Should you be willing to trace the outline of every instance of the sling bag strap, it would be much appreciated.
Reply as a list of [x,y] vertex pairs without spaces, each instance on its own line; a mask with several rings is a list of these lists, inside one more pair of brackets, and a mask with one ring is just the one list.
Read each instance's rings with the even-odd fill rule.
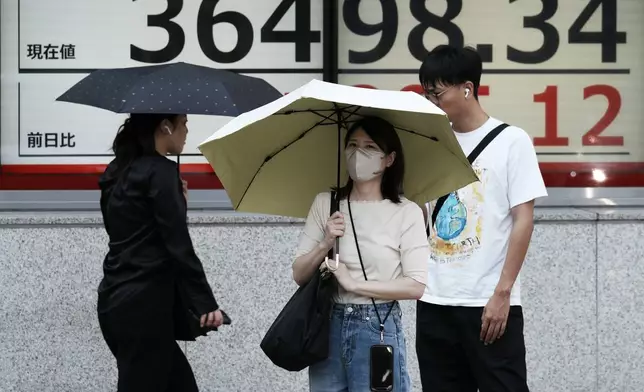
[[[503,130],[509,126],[508,124],[504,123],[495,128],[485,136],[482,140],[468,156],[467,159],[471,165],[481,153]],[[437,201],[432,213],[431,221],[431,225],[427,225],[426,230],[427,235],[429,238],[429,228],[435,224],[436,219],[439,212],[449,195],[449,194],[440,197]]]

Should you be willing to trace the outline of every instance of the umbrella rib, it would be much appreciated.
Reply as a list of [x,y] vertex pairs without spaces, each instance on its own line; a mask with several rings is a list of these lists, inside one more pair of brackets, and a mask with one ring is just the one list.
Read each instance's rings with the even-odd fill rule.
[[[348,115],[348,117],[356,115],[358,110],[362,109],[362,106],[354,105],[342,108],[339,107],[334,103],[337,109],[331,114],[337,114],[339,119],[341,114],[345,114],[349,112],[347,109],[352,108],[354,109]],[[318,112],[325,111],[329,111],[326,109],[320,110],[316,110],[310,109],[305,112],[310,112],[316,114],[324,119],[331,119],[332,122],[333,123],[322,123],[318,125],[337,125],[340,120],[332,120],[330,116],[326,116]],[[346,124],[355,122],[358,120],[348,120],[343,117],[341,121],[345,124],[345,128],[347,129]]]
[[344,120],[343,112],[343,108],[341,108],[336,104],[333,105],[336,107],[336,114],[338,119],[337,122],[346,129],[348,130],[346,122]]
[[[348,112],[346,109],[350,108],[354,108],[353,112],[348,115],[351,116],[357,113],[356,112],[363,107],[357,105],[353,105],[343,108],[338,107],[336,103],[333,105],[338,109],[331,114],[337,114],[339,119],[341,113]],[[326,116],[322,114],[317,110],[310,109],[309,112],[313,113],[325,119],[331,119],[332,123],[318,124],[321,125],[337,125],[340,120],[332,120],[330,117],[332,116]],[[354,121],[343,120],[342,121],[347,129],[346,124],[350,122],[356,122]],[[322,111],[328,111],[326,110],[319,110]]]
[[[336,122],[341,122],[345,127],[345,129],[348,129],[347,124],[352,123],[358,120],[349,120],[348,118],[354,115],[363,116],[357,112],[364,107],[357,105],[353,105],[346,107],[339,107],[334,103],[336,106],[336,112],[332,114],[338,114],[339,121],[329,124],[319,124],[322,125],[333,125],[338,123]],[[401,131],[406,132],[425,138],[435,141],[439,141],[436,137],[432,136],[428,136],[418,132],[404,128],[400,127],[394,126],[394,128]],[[320,111],[313,110],[309,110],[306,112],[311,112],[325,119],[330,118],[317,112],[325,111],[329,111],[325,109]],[[351,107],[351,111],[346,109],[350,109]]]
[[[354,111],[349,114],[352,115],[356,114],[358,110],[362,109],[363,107],[359,105],[353,105],[355,110],[352,110]],[[342,108],[341,110],[345,112],[347,112],[350,107],[348,108]]]
[[[329,119],[329,117],[326,117],[321,120],[302,133],[295,139],[271,155],[267,156],[256,172],[251,180],[248,184],[235,208],[238,209],[245,197],[255,179],[266,163],[267,163],[281,152],[283,151],[303,138],[307,134],[312,130],[317,127],[323,125],[336,125],[337,123],[328,124],[324,124],[324,121]],[[310,109],[309,112],[314,113]]]
[[[284,112],[279,112],[272,114],[275,115],[287,115],[301,113],[330,112],[335,115],[337,109],[333,108],[335,109],[318,109],[314,109],[292,110],[288,110]],[[344,110],[350,108],[356,107],[356,105],[349,105],[349,106],[341,108],[339,109]]]
[[[315,110],[310,110],[309,112],[317,115],[321,117],[322,118],[322,122],[317,125],[337,125],[337,121],[332,119],[332,115],[336,113],[335,112],[330,115],[324,115],[320,113],[319,113]],[[322,124],[323,120],[324,122],[325,120],[329,120],[333,122],[329,124]]]
[[[330,123],[319,123],[315,126],[326,125],[336,125],[338,121],[343,123],[348,130],[347,124],[358,120],[348,120],[348,117],[355,115],[361,116],[357,113],[363,106],[356,105],[352,105],[345,107],[340,107],[334,103],[336,109],[321,109],[293,110],[275,114],[284,115],[299,113],[313,113],[319,116],[325,120],[330,120],[334,122]],[[406,132],[435,141],[439,141],[435,136],[428,136],[405,128],[393,126],[395,129]],[[342,115],[342,117],[338,116],[339,120],[334,120],[329,116],[323,114],[320,112],[327,112],[332,111],[331,115],[335,114]]]
[[406,132],[425,138],[438,142],[438,140],[436,137],[432,136],[422,135],[424,134],[418,133],[418,132],[403,128],[394,126],[395,129]]
[[[344,114],[340,120],[340,121],[345,124],[345,128],[347,128],[346,125],[351,122],[355,122],[357,120],[349,120],[346,118],[356,115],[361,116],[357,113],[363,106],[353,105],[356,109],[351,112],[345,118],[345,116],[349,111],[344,108],[339,108],[338,114]],[[436,137],[424,135],[415,131],[410,130],[405,128],[394,126],[395,129],[406,132],[425,138],[435,141],[439,141]]]
[[[329,109],[323,109],[319,110],[313,109],[307,109],[309,110],[304,110],[297,112],[300,113],[304,112],[308,113],[312,113],[319,116],[324,120],[330,120],[333,122],[327,123],[318,123],[318,125],[337,125],[339,120],[334,120],[329,116],[325,115],[319,112],[325,112]],[[338,108],[338,110],[330,114],[332,115],[345,112],[345,109],[350,108],[355,108],[355,110],[348,115],[352,116],[359,110],[363,107],[362,106],[352,105],[345,108]],[[344,120],[344,124],[357,121],[355,120]],[[333,104],[337,106],[336,102]]]
[[[356,108],[351,112],[349,114],[348,111],[344,109],[346,108],[339,108],[336,104],[337,109],[338,123],[339,123],[345,126],[343,127],[348,130],[349,129],[348,124],[352,122],[356,122],[358,120],[348,120],[348,117],[355,115],[361,116],[362,115],[356,113],[361,109],[362,109],[362,106],[356,105],[352,105]],[[348,113],[346,117],[344,116]]]

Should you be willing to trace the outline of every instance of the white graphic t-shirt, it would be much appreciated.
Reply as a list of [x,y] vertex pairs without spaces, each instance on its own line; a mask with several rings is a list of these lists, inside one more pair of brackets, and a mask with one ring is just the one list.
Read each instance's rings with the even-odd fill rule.
[[[512,225],[511,209],[518,205],[547,195],[534,147],[530,136],[523,130],[514,126],[508,126],[480,154],[472,166],[480,180],[449,195],[439,212],[434,225],[430,229],[429,239],[431,251],[426,289],[421,301],[441,305],[466,306],[485,306],[492,295],[501,275],[507,252]],[[481,128],[467,133],[454,133],[466,156],[470,154],[486,135],[503,122],[491,117]],[[520,305],[520,278],[516,279],[511,295],[511,305]],[[428,206],[428,215],[431,225],[431,217],[436,201],[432,201]]]

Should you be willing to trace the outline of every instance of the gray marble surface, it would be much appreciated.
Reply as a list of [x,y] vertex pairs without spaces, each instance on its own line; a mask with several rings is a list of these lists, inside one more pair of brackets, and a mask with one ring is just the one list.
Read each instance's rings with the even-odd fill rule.
[[41,391],[113,391],[116,374],[115,364],[102,339],[95,315],[96,289],[101,272],[101,259],[104,254],[106,237],[100,228],[71,228],[62,227],[53,229],[0,229],[0,298],[0,314],[3,320],[0,325],[0,391],[6,392]]
[[560,223],[536,225],[529,251],[521,273],[522,291],[525,320],[525,334],[530,391],[595,392],[597,370],[596,355],[597,324],[596,315],[596,250],[594,246],[597,227],[589,223]]
[[[644,233],[644,215],[640,210],[537,209],[535,232],[521,276],[526,324],[525,333],[530,384],[532,392],[640,392],[644,390],[644,248],[639,244]],[[65,391],[106,392],[115,390],[116,374],[115,363],[102,339],[95,314],[96,294],[107,240],[98,214],[0,213],[0,392],[24,391],[55,392]],[[301,227],[298,219],[224,213],[190,213],[191,232],[197,253],[203,261],[209,280],[222,307],[230,313],[234,324],[184,347],[192,364],[202,391],[307,391],[306,372],[290,373],[273,366],[258,347],[266,330],[295,289],[290,270],[291,258]],[[414,304],[406,301],[403,305],[411,375],[416,391],[420,391],[414,345]]]
[[599,390],[603,392],[644,391],[644,249],[642,243],[644,236],[644,225],[631,223],[603,223],[599,224],[598,237],[598,310],[597,324],[598,332],[598,372]]
[[602,209],[589,210],[592,212],[597,212],[599,220],[628,221],[640,221],[644,220],[644,208],[636,209],[638,208],[606,208]]
[[[83,226],[92,225],[102,225],[102,216],[97,212],[0,212],[0,226],[5,225],[15,226],[34,225],[52,226],[65,225],[79,225]],[[208,212],[190,211],[188,215],[189,223],[195,225],[226,224],[284,224],[303,223],[304,219],[277,216],[239,213],[232,211],[216,211]]]
[[[644,221],[644,209],[626,208],[603,208],[587,209],[555,207],[537,207],[535,211],[535,222],[562,221],[574,222],[578,221],[617,220]],[[102,219],[98,212],[14,212],[0,211],[0,226],[67,225],[102,225]],[[233,211],[190,211],[188,216],[190,224],[197,225],[226,224],[294,224],[303,223],[303,219],[266,215],[238,213]]]

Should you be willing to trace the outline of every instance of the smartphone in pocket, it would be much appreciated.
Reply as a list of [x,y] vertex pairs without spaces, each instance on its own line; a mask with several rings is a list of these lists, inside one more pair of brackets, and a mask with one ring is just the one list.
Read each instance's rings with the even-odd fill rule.
[[375,392],[388,391],[393,391],[394,377],[394,351],[392,345],[372,345],[370,351],[370,389]]

